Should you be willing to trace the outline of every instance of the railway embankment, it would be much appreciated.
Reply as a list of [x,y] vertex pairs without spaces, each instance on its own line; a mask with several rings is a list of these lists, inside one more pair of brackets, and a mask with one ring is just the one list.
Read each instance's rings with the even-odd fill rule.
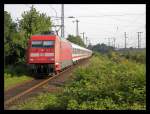
[[29,75],[27,67],[24,65],[11,65],[9,66],[5,66],[4,73],[4,89],[5,91],[12,88],[25,82],[33,79],[34,78],[30,75]]
[[62,92],[61,91],[64,85],[72,80],[72,74],[73,70],[80,66],[88,66],[88,64],[89,58],[80,61],[76,64],[65,69],[57,75],[52,76],[48,76],[44,78],[40,79],[34,79],[21,84],[19,84],[19,86],[14,87],[10,89],[5,92],[5,109],[9,109],[10,107],[24,102],[25,101],[29,101],[31,96],[32,98],[38,95],[39,94],[47,92],[54,93]]
[[13,107],[10,109],[40,109],[45,110],[52,109],[56,110],[63,109],[68,110],[73,109],[78,110],[82,110],[86,109],[95,110],[99,109],[100,110],[146,110],[146,67],[145,63],[138,62],[131,60],[133,59],[128,59],[119,55],[116,53],[112,53],[107,56],[108,55],[101,55],[97,54],[92,57],[87,67],[80,67],[75,70],[72,74],[72,80],[67,83],[62,87],[63,91],[59,93],[55,93],[49,92],[43,93],[33,98],[26,102]]

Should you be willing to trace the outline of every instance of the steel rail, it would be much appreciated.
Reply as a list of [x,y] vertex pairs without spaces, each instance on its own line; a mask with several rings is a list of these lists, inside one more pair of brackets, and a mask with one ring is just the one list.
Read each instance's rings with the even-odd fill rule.
[[50,81],[51,80],[57,77],[63,73],[68,71],[72,66],[71,66],[67,68],[58,74],[54,75],[51,77],[41,82],[26,90],[20,93],[5,101],[4,104],[5,106],[10,104],[14,102],[16,100],[27,94],[40,87],[44,85]]

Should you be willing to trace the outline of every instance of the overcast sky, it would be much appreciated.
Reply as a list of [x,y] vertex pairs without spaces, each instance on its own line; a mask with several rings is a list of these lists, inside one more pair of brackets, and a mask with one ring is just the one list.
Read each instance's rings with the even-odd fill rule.
[[[92,4],[64,4],[65,25],[65,37],[69,34],[77,35],[76,34],[76,24],[72,22],[76,19],[66,18],[69,16],[73,16],[77,19],[79,20],[79,33],[85,32],[85,34],[91,42],[92,44],[103,43],[108,44],[108,38],[116,37],[116,46],[123,47],[124,47],[124,38],[125,40],[124,32],[128,33],[127,34],[127,47],[137,47],[138,43],[137,36],[137,32],[143,32],[141,35],[141,46],[145,48],[145,42],[146,38],[145,36],[146,16],[146,5],[144,4]],[[28,11],[30,9],[31,5],[32,4],[5,4],[4,9],[4,10],[9,12],[10,13],[13,20],[15,22],[17,18],[21,20],[21,15],[24,11]],[[45,13],[49,16],[61,16],[61,4],[39,4],[35,5],[34,3],[34,7],[41,13]],[[52,19],[54,24],[60,25],[60,20],[54,20],[57,19],[53,17]],[[113,38],[109,41],[113,42]]]

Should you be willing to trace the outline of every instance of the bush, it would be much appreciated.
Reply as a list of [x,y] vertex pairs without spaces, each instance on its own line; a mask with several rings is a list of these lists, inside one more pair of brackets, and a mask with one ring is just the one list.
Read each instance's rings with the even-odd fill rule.
[[[45,104],[41,105],[42,107],[46,106],[47,107],[43,109],[65,109],[84,110],[86,109],[91,110],[142,110],[140,109],[145,110],[146,104],[146,89],[145,91],[146,82],[145,71],[146,73],[145,64],[137,63],[131,61],[124,58],[116,62],[117,59],[114,59],[115,58],[119,58],[119,56],[115,54],[113,54],[108,57],[104,55],[95,54],[90,61],[90,63],[88,67],[80,67],[76,69],[73,73],[74,77],[74,81],[72,81],[68,84],[65,87],[63,93],[54,96],[53,95],[54,99],[48,96],[44,98]],[[112,57],[114,60],[115,61],[112,61]],[[52,100],[50,100],[46,99],[48,98]]]
[[141,63],[146,63],[146,50],[142,50],[138,51],[130,50],[132,51],[122,52],[122,56],[133,61]]
[[28,74],[28,70],[27,66],[23,64],[22,65],[18,64],[20,65],[14,65],[16,66],[12,65],[6,66],[4,70],[4,73],[8,73],[12,75],[10,76],[14,76],[19,75],[17,76],[22,75],[27,75]]
[[[81,67],[77,69],[74,73],[75,77],[76,75],[75,81],[65,88],[63,95],[64,97],[65,95],[69,98],[64,101],[68,102],[67,107],[67,109],[134,109],[145,109],[146,97],[145,87],[146,85],[145,79],[146,81],[145,74],[145,65],[143,64],[137,64],[133,62],[124,59],[119,62],[120,61],[115,62],[111,61],[106,57],[99,56],[101,57],[94,57],[91,59],[89,67],[83,68]],[[70,102],[70,99],[74,99],[72,100]]]

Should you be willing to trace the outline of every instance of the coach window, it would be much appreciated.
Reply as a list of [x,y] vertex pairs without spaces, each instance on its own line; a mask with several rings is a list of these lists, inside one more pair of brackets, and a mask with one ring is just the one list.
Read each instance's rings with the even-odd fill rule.
[[74,48],[72,48],[72,52],[74,55]]
[[74,55],[75,53],[75,48],[73,48],[74,53],[73,51]]
[[77,54],[77,49],[75,49],[75,53]]
[[76,53],[76,47],[75,49],[75,55]]
[[43,47],[54,47],[54,41],[43,41]]
[[42,41],[32,41],[32,47],[42,47]]
[[75,47],[74,49],[74,55],[75,53]]
[[74,48],[75,53],[76,55],[76,48]]

